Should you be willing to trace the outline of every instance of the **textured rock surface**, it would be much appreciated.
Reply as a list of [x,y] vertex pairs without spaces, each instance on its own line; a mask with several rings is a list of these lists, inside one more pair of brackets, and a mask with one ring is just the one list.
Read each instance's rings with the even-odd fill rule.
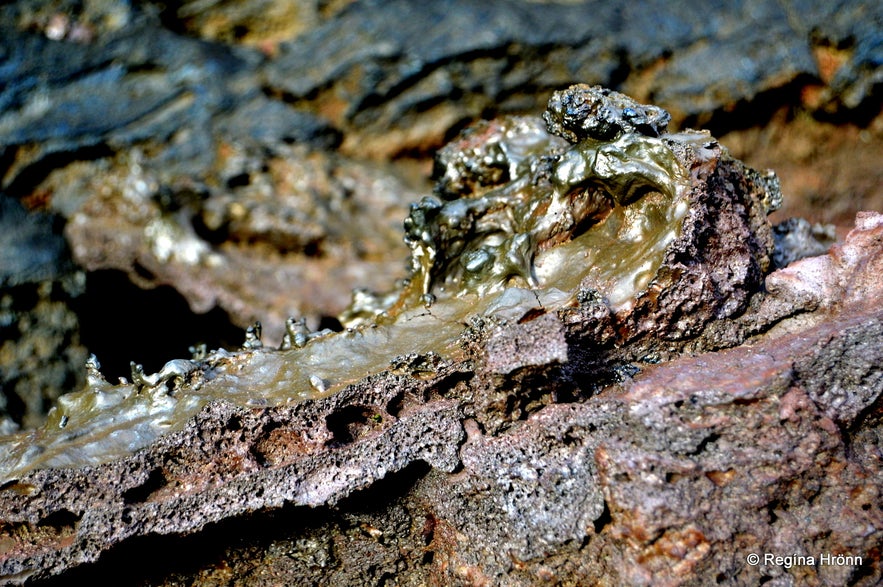
[[[332,324],[353,286],[377,288],[399,274],[406,251],[397,238],[390,240],[389,220],[397,224],[416,193],[426,193],[431,154],[470,121],[503,113],[538,113],[553,91],[574,82],[600,83],[669,109],[676,124],[708,127],[750,166],[778,169],[788,195],[787,214],[848,226],[857,210],[883,207],[881,154],[879,3],[743,1],[716,8],[714,18],[698,18],[705,6],[688,0],[672,6],[647,1],[623,8],[599,2],[469,1],[323,2],[147,2],[37,0],[6,3],[0,9],[0,46],[5,64],[0,74],[0,188],[33,210],[53,213],[66,225],[76,261],[93,272],[123,270],[131,281],[156,295],[142,295],[113,277],[90,279],[84,306],[168,304],[167,287],[174,288],[194,312],[214,311],[202,322],[182,312],[128,320],[134,330],[176,330],[179,324],[200,324],[201,333],[175,342],[176,349],[200,342],[236,344],[225,332],[262,320],[267,341],[278,340],[289,313],[307,317],[311,327]],[[81,337],[117,377],[132,357],[119,354],[112,329],[100,329],[101,317],[76,310],[88,324]],[[145,362],[162,364],[174,354],[144,347]],[[240,280],[241,271],[253,268],[254,279]],[[170,255],[167,244],[180,244],[180,255]]]
[[[706,4],[498,1],[164,2],[25,0],[0,6],[0,414],[0,432],[39,426],[49,400],[96,377],[80,368],[89,351],[97,353],[111,382],[128,373],[129,360],[145,363],[141,384],[113,387],[120,403],[153,399],[160,440],[140,436],[141,452],[70,469],[17,475],[0,484],[0,557],[3,573],[62,573],[37,584],[104,583],[126,577],[132,584],[437,584],[642,583],[650,576],[681,584],[877,584],[880,580],[880,318],[870,300],[879,299],[879,233],[874,216],[863,216],[847,244],[815,259],[850,229],[857,209],[883,209],[880,3],[856,1],[736,1],[709,12]],[[406,271],[399,231],[408,203],[427,193],[432,153],[475,118],[539,113],[553,92],[576,82],[600,83],[669,110],[674,128],[709,127],[737,159],[778,172],[787,199],[775,222],[796,215],[837,227],[788,220],[771,233],[756,197],[771,186],[763,174],[750,174],[719,145],[675,147],[679,164],[694,168],[693,211],[656,282],[626,312],[611,307],[598,278],[564,298],[551,291],[519,289],[468,319],[440,301],[407,314],[413,329],[396,344],[380,343],[382,327],[366,338],[379,349],[339,381],[318,371],[351,362],[312,343],[313,372],[297,370],[286,389],[254,394],[267,370],[298,351],[275,352],[291,313],[308,321],[289,330],[289,347],[305,332],[332,326],[354,285],[384,290]],[[437,160],[435,197],[450,200],[505,188],[523,153],[500,151],[501,123],[490,120],[446,147]],[[833,553],[864,556],[861,568],[746,566],[744,557],[752,546],[783,555]],[[235,349],[254,320],[262,320],[265,347],[213,358],[170,364],[156,387],[145,380],[197,342]],[[586,128],[658,134],[664,130],[657,111],[624,104]],[[244,369],[240,387],[215,379],[194,404],[187,388],[218,370]],[[572,235],[553,222],[554,247],[538,247],[539,260]],[[267,404],[341,390],[340,395],[282,407]],[[162,411],[176,400],[194,410],[165,422]],[[76,442],[75,419],[61,438]],[[560,128],[586,140],[566,118]],[[426,352],[455,338],[442,354]]]
[[[160,435],[176,430],[209,401],[224,400],[247,406],[296,402],[329,395],[360,379],[388,368],[433,371],[438,360],[461,360],[466,326],[516,323],[507,337],[491,335],[487,347],[489,371],[506,374],[534,363],[535,355],[567,362],[564,334],[551,312],[567,312],[571,325],[581,321],[580,303],[586,302],[607,313],[583,330],[600,335],[579,341],[583,347],[608,348],[600,356],[604,369],[641,357],[652,348],[658,357],[676,352],[710,323],[740,313],[758,286],[773,249],[772,231],[764,218],[782,199],[774,174],[761,175],[729,157],[706,132],[664,133],[664,124],[647,136],[624,127],[604,140],[570,134],[573,145],[557,143],[538,125],[523,117],[480,126],[478,135],[501,150],[508,177],[484,191],[447,197],[443,203],[428,197],[413,205],[405,226],[405,240],[411,248],[411,273],[389,294],[356,293],[344,333],[311,332],[304,322],[289,318],[280,349],[264,348],[260,324],[248,330],[242,351],[195,351],[192,359],[174,359],[152,374],[133,362],[130,379],[111,386],[91,359],[85,389],[62,398],[43,427],[21,436],[0,459],[2,480],[12,479],[36,468],[98,464],[151,444]],[[645,109],[624,96],[614,96],[597,87],[576,85],[553,96],[548,115],[571,96],[595,95],[599,108],[583,111],[582,116],[606,124],[622,110]],[[450,147],[466,149],[448,161],[456,169],[443,175],[458,184],[475,185],[470,174],[484,175],[485,149],[472,149],[476,133],[468,131]],[[167,242],[169,253],[189,254],[188,244]],[[579,126],[595,127],[588,119]]]
[[279,344],[289,315],[309,316],[315,326],[321,316],[333,316],[348,304],[353,287],[382,288],[399,276],[406,251],[400,239],[401,209],[399,198],[417,195],[404,181],[382,171],[328,154],[281,147],[276,155],[261,162],[230,146],[225,160],[233,169],[225,172],[244,184],[219,192],[187,184],[175,186],[163,192],[161,175],[149,171],[136,154],[114,170],[92,177],[92,168],[68,169],[48,179],[56,194],[91,193],[71,217],[65,229],[76,262],[90,271],[109,269],[123,270],[138,284],[148,288],[171,283],[195,312],[203,313],[220,306],[244,327],[261,320],[267,340]]
[[[878,295],[883,215],[865,215],[854,232],[829,255],[808,259],[768,276],[774,287],[767,303],[789,304],[794,314],[746,346],[644,367],[641,373],[582,402],[548,405],[490,435],[479,422],[491,407],[474,400],[483,378],[499,382],[498,375],[444,368],[434,377],[419,379],[406,375],[377,377],[336,396],[287,408],[247,410],[216,404],[200,413],[186,428],[130,458],[93,469],[38,472],[3,489],[4,510],[21,512],[4,523],[4,568],[17,559],[48,570],[92,558],[106,541],[147,532],[184,532],[225,517],[283,504],[334,506],[318,516],[287,506],[272,521],[263,514],[237,521],[244,541],[220,548],[209,530],[181,543],[206,559],[186,562],[154,543],[180,577],[250,581],[317,580],[334,584],[372,584],[384,576],[403,582],[534,584],[538,581],[621,584],[748,584],[773,579],[830,584],[876,585],[882,575],[875,552],[881,541],[879,413],[882,316],[871,295]],[[520,379],[500,386],[521,397],[542,385],[571,387],[544,347],[527,360]],[[861,566],[746,565],[747,554],[768,552],[818,557],[827,552],[863,557]],[[816,276],[827,283],[815,305],[809,305],[796,285]],[[111,551],[109,564],[71,577],[94,580],[127,558]],[[166,584],[142,562],[133,569],[148,584]],[[390,476],[381,493],[353,493],[385,474]],[[412,468],[397,477],[392,473],[417,460],[426,461],[433,469]],[[756,311],[754,324],[767,329],[776,320]],[[835,386],[841,390],[837,402],[824,394]],[[257,563],[265,580],[253,574]]]
[[[46,426],[17,442],[68,458],[66,469],[10,465],[0,492],[2,571],[7,583],[48,577],[98,558],[109,548],[149,535],[188,535],[198,544],[216,522],[259,526],[266,510],[286,518],[307,507],[335,512],[330,521],[315,519],[266,541],[247,531],[244,545],[226,545],[222,563],[211,554],[163,577],[144,569],[145,583],[172,581],[177,573],[226,574],[229,580],[374,584],[381,579],[448,584],[613,583],[654,584],[750,583],[770,579],[874,584],[882,575],[876,553],[883,532],[876,427],[883,382],[883,315],[876,306],[883,249],[883,215],[863,212],[849,236],[824,256],[804,258],[765,277],[774,247],[773,231],[764,218],[779,196],[773,177],[760,175],[730,158],[708,134],[679,134],[660,138],[692,180],[670,207],[685,203],[675,238],[657,237],[664,250],[654,278],[635,289],[633,302],[613,309],[598,291],[589,290],[591,271],[563,304],[540,283],[530,296],[517,286],[483,293],[490,306],[461,325],[454,350],[386,358],[388,367],[327,396],[333,378],[310,376],[309,384],[321,393],[290,405],[258,405],[281,400],[265,390],[284,380],[292,393],[301,385],[295,364],[316,348],[359,348],[353,338],[378,330],[392,349],[421,319],[446,329],[461,297],[441,297],[425,311],[396,310],[389,325],[363,324],[350,333],[324,335],[288,351],[263,350],[255,337],[237,354],[170,364],[156,377],[133,372],[133,384],[109,387],[93,369],[87,389],[65,401]],[[76,402],[121,396],[128,402],[104,408],[117,430],[102,443],[126,433],[129,406],[191,405],[188,398],[215,389],[231,399],[209,401],[179,428],[170,412],[171,432],[130,445],[138,451],[78,463],[80,425]],[[578,247],[667,189],[653,186],[633,202],[618,203],[604,219],[536,256],[538,265],[564,247]],[[862,560],[846,566],[747,565],[747,554],[770,552],[804,556],[847,554]],[[61,580],[95,580],[115,564],[113,549],[103,562],[61,576]],[[581,142],[563,151],[557,147],[543,157],[565,164],[587,147]],[[594,183],[577,183],[582,190],[610,189],[603,172]],[[380,496],[368,489],[386,479],[396,490]],[[253,400],[237,408],[242,386]],[[264,580],[251,575],[256,563],[264,570]]]

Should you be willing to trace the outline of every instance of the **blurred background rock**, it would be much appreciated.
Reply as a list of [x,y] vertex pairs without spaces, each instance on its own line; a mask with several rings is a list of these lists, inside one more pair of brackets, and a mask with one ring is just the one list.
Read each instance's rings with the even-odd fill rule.
[[751,0],[710,7],[697,1],[616,3],[572,0],[417,1],[201,0],[164,2],[109,0],[21,0],[0,8],[0,432],[36,425],[55,397],[80,385],[87,355],[95,352],[108,378],[127,376],[130,359],[154,371],[198,342],[214,347],[241,344],[243,328],[260,319],[267,343],[278,343],[287,315],[305,316],[312,327],[339,327],[334,317],[348,302],[352,287],[384,288],[403,275],[407,253],[399,232],[409,202],[430,191],[433,152],[474,120],[509,113],[541,113],[552,91],[576,82],[605,85],[670,110],[674,128],[709,128],[734,155],[754,167],[776,169],[787,201],[773,221],[797,216],[848,228],[857,209],[883,210],[881,89],[883,85],[883,3]]

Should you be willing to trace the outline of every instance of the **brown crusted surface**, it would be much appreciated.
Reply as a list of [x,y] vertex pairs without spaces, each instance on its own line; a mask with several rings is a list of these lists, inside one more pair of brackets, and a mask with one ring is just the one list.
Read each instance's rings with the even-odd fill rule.
[[[315,395],[295,405],[242,408],[214,398],[180,429],[153,440],[135,453],[100,464],[23,472],[0,488],[0,572],[8,584],[62,573],[58,580],[105,576],[101,566],[69,570],[106,553],[111,561],[139,538],[170,535],[205,540],[215,522],[251,528],[240,546],[228,544],[221,560],[233,582],[249,577],[257,557],[275,581],[315,580],[332,584],[374,584],[384,575],[418,583],[461,584],[622,582],[649,585],[653,576],[672,583],[753,582],[788,572],[797,580],[872,582],[881,575],[874,554],[880,540],[879,461],[873,457],[881,379],[883,317],[871,300],[879,298],[883,215],[859,214],[855,230],[826,256],[802,260],[767,276],[774,241],[764,217],[777,193],[766,178],[730,158],[707,134],[663,135],[678,164],[691,175],[682,229],[666,246],[658,274],[634,301],[611,312],[603,296],[583,285],[568,299],[542,289],[493,298],[501,311],[468,318],[443,309],[444,300],[401,319],[456,321],[461,329],[454,354],[394,357],[389,366],[326,398]],[[133,403],[167,395],[184,400],[189,383],[234,393],[237,385],[267,385],[256,373],[279,375],[299,354],[255,350],[230,356],[227,369],[193,363],[187,384],[161,381],[132,387]],[[744,565],[747,552],[816,555],[840,552],[863,557],[861,567],[818,568]],[[306,506],[334,513],[328,521],[294,522],[279,551],[259,539],[262,516],[269,510],[297,519]],[[175,582],[159,568],[141,567],[144,582]],[[370,491],[383,481],[397,484],[397,491],[382,496]],[[355,332],[323,338],[325,344],[357,340]],[[851,435],[872,443],[851,453]],[[192,569],[221,563],[210,553]],[[116,393],[104,383],[84,393]],[[395,321],[380,333],[397,334]]]
[[[437,584],[497,584],[505,577],[513,584],[559,583],[658,585],[756,584],[775,577],[807,584],[876,584],[881,578],[878,555],[883,521],[879,431],[879,400],[883,387],[881,333],[883,314],[873,302],[857,301],[817,317],[818,323],[781,336],[765,336],[755,344],[650,366],[634,379],[580,403],[545,407],[511,430],[493,437],[474,434],[461,450],[464,471],[455,477],[433,476],[416,490],[441,530],[431,575]],[[803,262],[828,262],[833,266],[826,276],[832,283],[876,280],[866,269],[880,258],[883,217],[877,214],[841,246],[830,255]],[[779,566],[746,564],[750,553],[819,557],[826,552],[863,557],[862,565]],[[840,390],[838,402],[828,400],[822,390]],[[832,288],[828,303],[840,300],[843,291]],[[853,263],[839,264],[848,249]],[[770,320],[755,312],[758,322]]]
[[[246,177],[245,184],[211,192],[203,185],[171,180],[161,171],[142,164],[136,156],[120,157],[113,169],[96,178],[88,166],[75,166],[56,173],[52,180],[61,193],[73,193],[80,189],[90,193],[65,228],[74,259],[87,270],[120,269],[142,287],[173,285],[196,313],[220,306],[243,328],[260,319],[268,342],[279,344],[287,316],[309,316],[312,320],[339,313],[348,303],[353,287],[382,288],[399,276],[406,249],[401,242],[400,230],[403,200],[417,197],[396,175],[328,153],[311,153],[295,147],[265,162],[258,162],[251,153],[231,146],[219,145],[219,174]],[[167,198],[186,202],[169,208],[155,193],[167,181]]]
[[285,504],[315,506],[333,503],[419,459],[441,470],[453,471],[457,463],[456,448],[462,436],[457,402],[442,399],[410,408],[410,402],[396,396],[425,393],[445,377],[415,385],[405,381],[396,384],[394,375],[369,379],[327,400],[262,410],[248,410],[220,402],[209,405],[181,432],[168,435],[132,457],[96,467],[39,471],[15,483],[7,483],[0,499],[0,511],[6,512],[3,528],[3,575],[7,581],[25,579],[32,574],[45,575],[95,558],[106,548],[129,537],[148,534],[187,533],[214,521]]
[[[879,504],[879,440],[873,441],[879,418],[882,313],[867,299],[848,299],[858,282],[865,297],[881,290],[873,269],[880,258],[881,215],[864,215],[846,241],[825,257],[810,259],[769,276],[770,283],[811,279],[812,264],[829,262],[823,297],[810,313],[799,289],[773,288],[767,303],[791,304],[795,314],[750,345],[646,367],[641,374],[582,402],[524,408],[522,418],[494,429],[490,413],[511,411],[504,397],[530,396],[538,384],[572,390],[574,383],[544,347],[526,357],[517,374],[502,382],[483,362],[444,366],[431,379],[389,374],[368,379],[338,395],[289,407],[247,410],[217,403],[205,408],[182,432],[167,436],[130,458],[89,469],[36,471],[1,491],[3,572],[8,581],[55,572],[97,556],[109,544],[147,533],[189,533],[209,522],[288,503],[314,506],[345,503],[331,519],[277,538],[300,557],[318,557],[326,563],[292,567],[272,550],[231,548],[224,554],[229,574],[242,577],[257,551],[273,576],[355,580],[354,568],[382,559],[404,579],[451,584],[535,583],[539,580],[646,584],[663,579],[674,584],[751,583],[789,573],[795,580],[873,584],[881,577],[876,556],[883,519]],[[864,557],[862,567],[747,566],[742,559],[754,551],[818,556],[830,552]],[[366,504],[354,492],[419,460],[433,467],[395,494]],[[484,385],[496,384],[500,402],[475,401]],[[754,311],[755,327],[765,329],[778,320],[777,314]],[[556,323],[550,316],[507,330],[518,341],[526,326]],[[844,399],[833,403],[824,396],[823,390],[839,385]],[[408,522],[390,526],[383,517],[396,512]],[[358,538],[340,542],[354,524],[363,529]]]

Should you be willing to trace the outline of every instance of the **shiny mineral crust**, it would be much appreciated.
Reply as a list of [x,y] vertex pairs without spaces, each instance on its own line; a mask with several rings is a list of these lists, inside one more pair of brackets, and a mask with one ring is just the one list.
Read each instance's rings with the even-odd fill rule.
[[[781,200],[773,173],[757,173],[735,160],[705,131],[664,132],[668,114],[656,107],[640,105],[615,92],[579,85],[554,94],[544,124],[539,118],[515,117],[477,123],[439,153],[436,192],[413,205],[403,227],[411,255],[406,276],[386,293],[356,291],[350,308],[341,316],[344,332],[310,332],[302,321],[290,319],[284,344],[277,350],[260,344],[260,328],[251,329],[241,350],[197,352],[192,358],[171,360],[158,374],[148,374],[133,364],[131,381],[107,382],[91,360],[85,389],[62,398],[42,428],[1,440],[0,483],[28,492],[50,469],[112,466],[158,446],[171,434],[189,435],[201,415],[222,405],[269,413],[298,406],[328,414],[365,393],[390,393],[404,381],[432,381],[450,372],[473,373],[477,379],[458,388],[475,403],[494,380],[551,364],[582,370],[571,358],[588,353],[604,377],[616,378],[625,364],[649,356],[671,356],[701,335],[711,323],[741,314],[760,287],[774,245],[766,216]],[[305,447],[329,447],[340,439],[305,435]],[[367,478],[331,491],[336,499],[371,481]],[[149,524],[119,531],[119,539],[137,532],[160,531]],[[4,572],[22,572],[22,559],[11,558]],[[300,497],[280,494],[271,505]],[[381,415],[378,428],[398,420]],[[248,467],[275,467],[271,459]],[[490,431],[502,425],[489,420],[483,424]],[[398,459],[382,472],[406,465]],[[444,467],[451,470],[453,456],[447,454]],[[303,503],[323,503],[313,495]],[[37,513],[20,523],[36,523]],[[248,508],[263,507],[256,497]],[[191,530],[211,520],[194,521]]]
[[[736,312],[768,266],[773,243],[765,217],[782,203],[777,180],[773,172],[758,173],[738,163],[706,132],[665,133],[669,114],[656,106],[642,105],[624,95],[596,86],[576,85],[552,95],[543,123],[532,117],[511,117],[477,123],[439,152],[435,165],[436,193],[413,204],[405,224],[405,241],[411,250],[408,278],[395,290],[381,294],[359,291],[340,319],[349,326],[393,320],[403,309],[475,295],[481,298],[511,288],[573,292],[580,288],[599,291],[614,314],[620,314],[625,337],[639,334],[649,317],[628,316],[635,305],[666,322],[677,315],[678,326],[669,336],[691,336],[706,320]],[[724,221],[744,238],[737,251],[719,251],[703,241]],[[681,280],[703,280],[707,311],[701,311],[674,283]],[[744,219],[729,218],[734,205],[748,215],[748,226],[740,226]],[[729,190],[725,200],[712,202],[709,198],[722,189]],[[707,271],[710,263],[721,268],[715,272]],[[670,307],[661,311],[660,300]]]

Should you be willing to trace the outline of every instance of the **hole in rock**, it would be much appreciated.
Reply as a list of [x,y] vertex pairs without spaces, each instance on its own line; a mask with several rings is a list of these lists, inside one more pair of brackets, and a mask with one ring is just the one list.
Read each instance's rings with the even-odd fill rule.
[[[53,171],[64,167],[73,162],[94,160],[112,156],[113,152],[105,143],[95,145],[72,150],[50,153],[19,169],[5,189],[6,193],[16,197],[20,197],[30,193]],[[9,148],[0,159],[0,171],[4,174],[8,171],[8,167],[15,161],[16,148]],[[7,152],[11,154],[11,158],[6,157]]]
[[80,520],[82,516],[70,511],[66,509],[60,509],[50,514],[39,521],[38,525],[41,527],[50,527],[59,531],[66,528],[73,528]]
[[612,522],[612,517],[607,504],[605,500],[604,504],[604,508],[601,514],[593,523],[594,530],[596,534],[600,534],[606,526]]
[[226,221],[222,222],[217,226],[209,226],[206,222],[205,216],[198,214],[191,217],[191,224],[197,236],[211,245],[219,245],[230,239],[229,223]]
[[711,445],[720,439],[720,434],[716,433],[712,433],[703,439],[697,446],[694,451],[688,454],[697,455],[709,449],[710,445]]
[[232,189],[238,187],[243,187],[249,185],[251,182],[251,176],[247,173],[240,173],[231,177],[226,180],[226,185],[228,189]]
[[364,406],[350,405],[326,416],[326,426],[333,436],[329,443],[334,446],[344,445],[353,442],[368,430],[379,424],[382,419],[373,408]]
[[776,509],[785,509],[781,503],[777,499],[768,504],[766,508],[767,510],[769,523],[772,525],[780,518],[776,513]]
[[[71,585],[108,585],[207,584],[214,570],[222,570],[226,579],[222,584],[252,584],[246,580],[258,562],[264,566],[281,544],[289,554],[285,555],[286,564],[297,559],[303,542],[318,544],[334,558],[333,536],[341,535],[348,525],[342,515],[372,520],[372,525],[382,526],[389,519],[390,505],[396,504],[418,481],[429,473],[430,466],[421,461],[417,461],[404,468],[343,499],[335,508],[284,506],[280,508],[235,516],[206,526],[188,535],[177,534],[136,536],[112,547],[101,555],[98,561],[79,565],[54,578],[29,582],[30,587],[67,587]],[[167,521],[169,525],[187,526],[187,513],[178,518],[177,514],[169,513]],[[396,540],[404,540],[411,527],[402,523]],[[211,509],[210,502],[187,506]],[[333,563],[326,568],[331,573],[335,567]],[[323,584],[323,583],[288,583],[278,584]]]
[[125,504],[132,504],[141,503],[146,502],[150,495],[154,493],[166,485],[167,481],[163,472],[159,469],[154,469],[143,483],[124,492],[123,497]]
[[27,406],[22,398],[10,388],[10,393],[5,393],[5,400],[6,404],[5,409],[6,414],[15,422],[20,423],[22,422],[27,411]]
[[[321,240],[312,240],[304,245],[303,250],[303,254],[308,257],[315,258],[320,258],[325,256],[322,246]],[[339,323],[335,318],[335,321]],[[342,324],[340,328],[342,329]]]
[[75,300],[73,306],[79,318],[81,342],[100,360],[102,374],[112,383],[120,377],[131,378],[130,361],[142,364],[146,373],[156,373],[169,359],[190,358],[189,347],[202,342],[210,349],[239,347],[244,339],[244,331],[232,324],[224,311],[216,308],[205,314],[197,314],[191,311],[187,301],[171,287],[162,286],[149,290],[138,288],[122,272],[109,270],[90,273],[87,277],[86,293]]
[[156,278],[152,271],[151,271],[138,261],[135,261],[132,266],[132,269],[137,277],[144,280],[145,282],[149,283],[153,282]]
[[318,330],[329,329],[334,332],[340,332],[344,329],[342,324],[336,317],[332,316],[321,316],[320,322],[318,326]]
[[404,406],[404,402],[405,396],[404,392],[399,392],[387,403],[386,407],[386,411],[390,416],[394,417],[398,417],[401,413]]

